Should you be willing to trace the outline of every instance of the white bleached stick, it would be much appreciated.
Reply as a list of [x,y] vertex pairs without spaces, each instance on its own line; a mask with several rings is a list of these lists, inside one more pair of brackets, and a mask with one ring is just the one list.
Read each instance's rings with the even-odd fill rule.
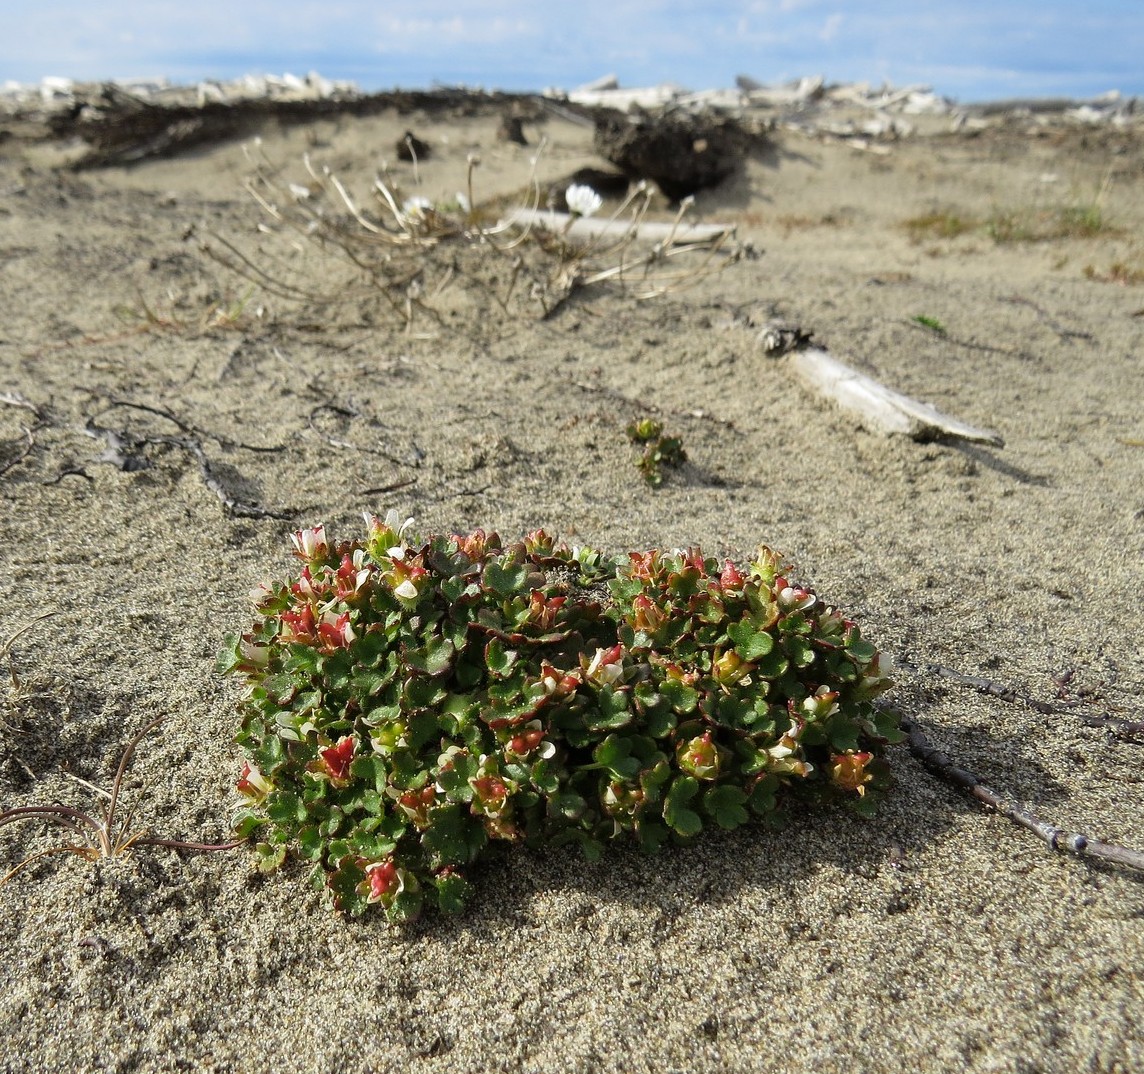
[[702,242],[710,242],[729,234],[735,229],[729,225],[643,221],[635,224],[630,220],[617,220],[576,217],[560,212],[545,210],[516,209],[510,214],[508,222],[521,225],[539,226],[575,239],[588,239],[602,236],[620,238],[630,236],[635,239],[658,242],[670,239],[676,244]]
[[791,352],[789,360],[803,381],[844,408],[858,413],[875,428],[885,433],[905,434],[915,439],[951,438],[1001,447],[1005,442],[997,432],[972,426],[942,413],[928,404],[920,402],[887,387],[838,360],[822,349],[810,348]]

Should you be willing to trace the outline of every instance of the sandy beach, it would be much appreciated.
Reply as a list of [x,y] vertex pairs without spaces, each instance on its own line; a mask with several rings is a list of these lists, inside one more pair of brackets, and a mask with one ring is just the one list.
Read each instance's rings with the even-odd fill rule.
[[[463,271],[438,282],[436,318],[365,297],[335,308],[293,303],[232,273],[201,251],[222,236],[252,257],[291,257],[316,287],[338,280],[322,250],[273,226],[246,191],[249,139],[223,141],[134,166],[68,171],[74,145],[15,137],[0,142],[0,595],[0,644],[23,629],[0,661],[0,804],[59,802],[100,810],[124,742],[158,715],[123,784],[137,826],[176,839],[224,841],[239,801],[235,703],[241,687],[214,668],[226,634],[250,627],[252,588],[292,571],[289,533],[319,521],[341,539],[363,534],[362,511],[413,515],[421,533],[491,529],[510,539],[537,527],[610,552],[692,546],[742,560],[762,541],[786,553],[816,590],[904,667],[889,698],[966,767],[1059,826],[1139,848],[1144,842],[1140,739],[1083,722],[1082,715],[1141,720],[1144,650],[1144,127],[1008,121],[958,133],[935,121],[908,138],[857,142],[779,128],[757,144],[736,176],[695,198],[698,220],[733,225],[755,253],[685,289],[646,301],[607,281],[576,292],[546,319],[523,285],[503,307]],[[502,850],[476,869],[470,910],[400,928],[330,913],[296,866],[262,877],[247,849],[195,856],[143,846],[106,861],[47,855],[0,888],[0,1070],[597,1072],[816,1071],[1130,1072],[1144,1069],[1144,892],[1139,875],[1062,856],[938,780],[896,745],[887,751],[898,782],[874,820],[802,809],[778,832],[753,827],[645,857],[620,844],[590,865],[572,851]],[[589,128],[553,111],[525,120],[526,147],[498,139],[496,107],[265,123],[257,152],[277,184],[307,184],[303,155],[362,192],[382,165],[403,194],[442,204],[466,191],[472,155],[475,201],[500,206],[523,198],[534,166],[543,186],[600,161]],[[1004,436],[1003,448],[886,437],[813,394],[758,345],[759,330],[781,318],[883,383]],[[625,426],[648,414],[682,439],[688,460],[656,489],[643,483]],[[917,669],[931,661],[1063,705],[1056,715],[986,696]],[[63,828],[19,823],[0,832],[2,868],[73,838]],[[398,162],[393,147],[409,129],[432,148],[423,160]],[[670,221],[674,211],[657,195],[649,217]]]

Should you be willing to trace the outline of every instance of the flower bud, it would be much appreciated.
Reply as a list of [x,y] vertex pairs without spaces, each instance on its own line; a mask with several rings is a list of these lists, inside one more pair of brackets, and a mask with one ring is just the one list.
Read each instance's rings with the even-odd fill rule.
[[245,763],[240,777],[236,784],[238,792],[256,802],[261,802],[273,788],[271,783],[263,776],[258,767],[249,763]]
[[872,781],[873,775],[865,770],[874,755],[868,752],[858,753],[849,749],[845,754],[832,754],[830,776],[834,784],[845,790],[855,791],[861,796],[866,793],[866,784]]
[[701,780],[714,780],[718,777],[720,768],[720,758],[718,749],[712,741],[712,735],[709,731],[677,746],[677,760],[681,769]]
[[726,590],[736,591],[741,589],[745,581],[745,577],[729,559],[725,561],[725,565],[719,579],[721,587]]

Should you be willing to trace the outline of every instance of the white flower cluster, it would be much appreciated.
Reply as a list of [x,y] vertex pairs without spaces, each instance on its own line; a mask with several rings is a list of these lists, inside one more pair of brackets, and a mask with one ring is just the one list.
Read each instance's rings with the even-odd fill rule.
[[589,217],[598,212],[603,203],[600,195],[592,187],[582,184],[572,184],[566,189],[565,200],[570,214],[581,217]]

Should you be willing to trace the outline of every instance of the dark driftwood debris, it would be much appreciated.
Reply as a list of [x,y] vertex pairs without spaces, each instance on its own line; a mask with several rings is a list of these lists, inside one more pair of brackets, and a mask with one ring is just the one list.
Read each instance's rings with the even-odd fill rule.
[[741,167],[749,147],[750,137],[737,120],[708,113],[668,113],[631,119],[621,113],[609,112],[596,119],[595,148],[599,153],[631,178],[653,180],[670,200],[678,201],[701,190],[717,185]]
[[997,811],[1018,825],[1032,832],[1053,850],[1099,860],[1105,863],[1144,872],[1144,852],[1125,847],[1079,833],[1066,831],[1053,825],[992,788],[971,771],[960,766],[945,752],[934,746],[916,722],[908,718],[901,718],[901,728],[907,735],[910,752],[931,772],[946,781],[966,791],[985,806]]
[[[172,156],[197,146],[255,134],[268,120],[291,125],[339,115],[369,116],[392,110],[403,115],[415,112],[437,115],[467,116],[506,110],[514,105],[524,114],[543,113],[544,101],[533,95],[473,91],[461,88],[426,91],[393,91],[364,95],[333,96],[317,99],[246,98],[225,102],[155,104],[110,83],[88,91],[77,91],[73,107],[46,117],[47,134],[60,139],[79,137],[90,149],[73,165],[78,168],[128,164],[150,158]],[[20,126],[29,126],[25,117]]]

